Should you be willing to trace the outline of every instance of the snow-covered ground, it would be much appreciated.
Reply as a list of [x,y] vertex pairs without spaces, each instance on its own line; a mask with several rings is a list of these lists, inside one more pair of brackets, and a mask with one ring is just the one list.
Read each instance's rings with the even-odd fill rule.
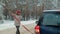
[[[14,21],[11,21],[7,20],[3,22],[5,23],[4,24],[0,24],[0,30],[4,30],[4,29],[16,27],[14,25]],[[36,20],[31,20],[27,21],[21,21],[21,24],[25,25],[35,23]]]

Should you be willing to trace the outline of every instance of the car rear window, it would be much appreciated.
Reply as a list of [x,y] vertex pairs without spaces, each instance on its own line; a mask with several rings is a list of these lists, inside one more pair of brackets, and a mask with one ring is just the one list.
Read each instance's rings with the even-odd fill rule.
[[51,12],[47,13],[44,13],[43,24],[44,25],[58,25],[59,27],[60,23],[60,12]]

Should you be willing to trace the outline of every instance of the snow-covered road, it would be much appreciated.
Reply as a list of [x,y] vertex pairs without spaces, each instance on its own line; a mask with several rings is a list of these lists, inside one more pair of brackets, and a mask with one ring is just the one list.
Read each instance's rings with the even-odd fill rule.
[[[16,27],[14,25],[14,21],[4,21],[4,24],[0,24],[0,30],[4,30],[4,29]],[[21,24],[25,25],[35,23],[36,20],[31,20],[27,21],[21,21]]]

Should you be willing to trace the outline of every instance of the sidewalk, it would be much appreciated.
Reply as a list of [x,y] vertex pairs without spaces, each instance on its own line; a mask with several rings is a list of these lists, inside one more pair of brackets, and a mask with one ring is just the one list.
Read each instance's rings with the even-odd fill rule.
[[[3,30],[0,31],[0,34],[15,34],[15,32],[16,28],[14,27],[15,28],[10,28]],[[34,28],[36,24],[34,23],[30,24],[24,25],[29,28],[30,31],[34,32]],[[27,30],[22,27],[22,24],[20,30],[21,34],[31,34],[31,33],[27,31]]]

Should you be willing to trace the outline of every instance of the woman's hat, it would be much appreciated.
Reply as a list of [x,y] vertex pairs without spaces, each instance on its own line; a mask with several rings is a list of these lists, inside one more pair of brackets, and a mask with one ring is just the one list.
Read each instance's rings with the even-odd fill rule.
[[18,11],[17,9],[16,14],[20,15],[21,11],[19,9]]

